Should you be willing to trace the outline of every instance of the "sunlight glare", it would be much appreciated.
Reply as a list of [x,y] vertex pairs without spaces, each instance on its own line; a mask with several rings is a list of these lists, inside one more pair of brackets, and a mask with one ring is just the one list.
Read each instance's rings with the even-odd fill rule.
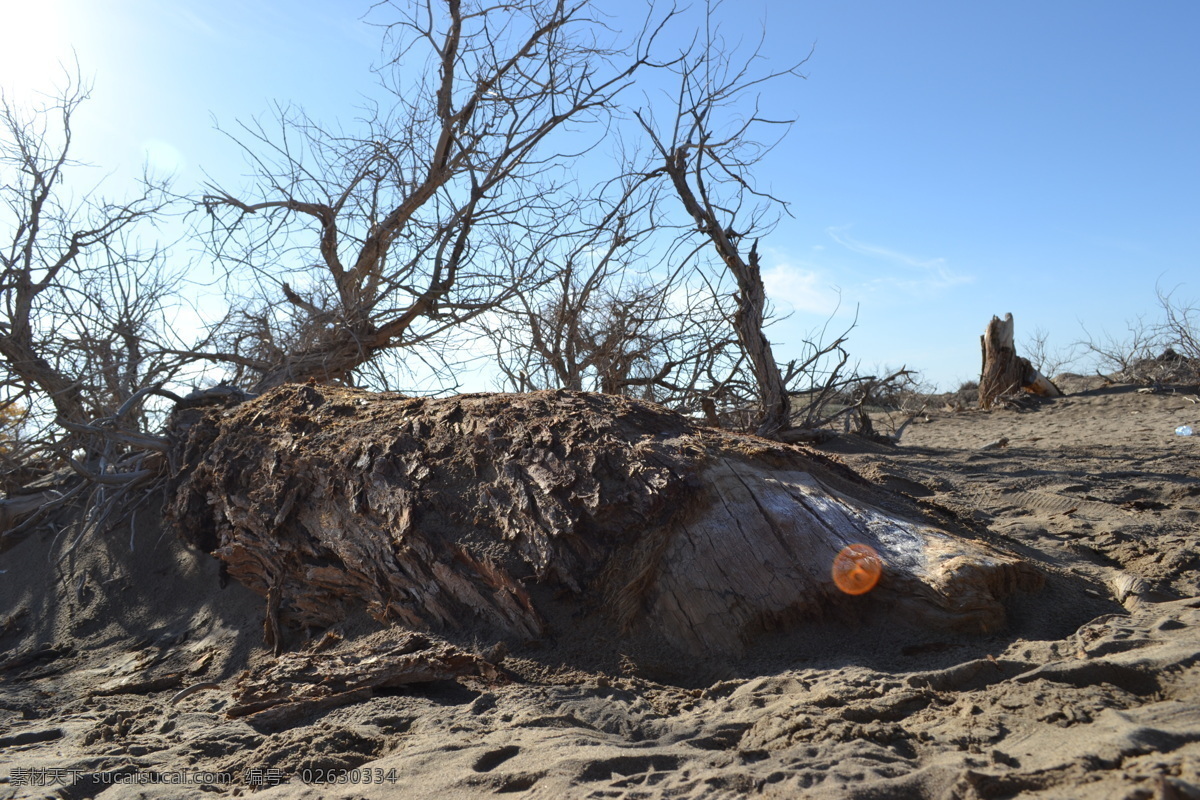
[[40,94],[51,93],[64,82],[64,70],[72,70],[74,58],[66,30],[62,3],[58,0],[41,0],[37,3],[26,0],[0,0],[0,71],[0,88],[8,98],[18,102],[28,102]]
[[158,139],[148,139],[142,143],[141,149],[144,162],[154,176],[163,178],[176,176],[184,170],[185,160],[180,150],[168,142]]

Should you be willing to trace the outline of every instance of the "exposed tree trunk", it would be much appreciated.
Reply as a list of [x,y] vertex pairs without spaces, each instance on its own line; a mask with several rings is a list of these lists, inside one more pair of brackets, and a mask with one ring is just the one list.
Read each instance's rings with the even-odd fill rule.
[[13,335],[0,335],[0,356],[6,363],[7,369],[26,385],[37,389],[50,399],[58,415],[73,422],[80,422],[86,419],[81,382],[59,372],[37,352],[31,341],[27,326],[23,325],[25,335],[20,337]]
[[[765,288],[762,280],[756,239],[746,261],[739,257],[727,258],[726,264],[734,274],[739,286],[738,309],[734,318],[734,326],[740,341],[753,366],[763,410],[757,433],[773,438],[790,426],[791,400],[778,365],[774,357],[772,346],[764,331],[766,300]],[[727,238],[723,232],[717,238]]]
[[1000,397],[1021,391],[1048,397],[1060,397],[1062,393],[1054,383],[1039,373],[1027,359],[1016,355],[1014,343],[1014,324],[1012,314],[1008,312],[1003,320],[994,316],[988,325],[981,339],[983,361],[978,391],[980,408],[987,409],[992,407]]
[[[591,625],[603,639],[649,635],[685,653],[737,653],[754,634],[844,604],[878,603],[877,610],[900,608],[906,620],[988,632],[1004,624],[1003,597],[1016,588],[1037,588],[1042,576],[1017,558],[971,540],[949,515],[935,518],[910,501],[883,493],[837,462],[798,447],[707,428],[652,404],[627,398],[562,391],[512,395],[467,395],[432,401],[329,387],[288,385],[229,411],[192,409],[176,415],[176,431],[187,431],[180,470],[172,479],[166,513],[187,539],[222,559],[231,575],[268,598],[268,628],[329,626],[363,607],[377,619],[425,629],[464,629],[485,636],[533,639]],[[830,578],[834,557],[851,543],[877,549],[884,566],[882,580],[869,598],[840,595]]]

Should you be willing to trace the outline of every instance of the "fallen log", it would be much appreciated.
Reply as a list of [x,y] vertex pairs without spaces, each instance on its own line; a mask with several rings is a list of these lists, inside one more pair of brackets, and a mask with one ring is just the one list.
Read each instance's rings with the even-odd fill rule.
[[[847,604],[875,602],[919,623],[990,632],[1004,625],[1004,596],[1040,585],[1041,574],[1017,558],[970,539],[949,515],[939,518],[906,498],[887,494],[828,457],[800,447],[708,428],[653,404],[627,398],[567,391],[468,395],[435,400],[328,387],[287,385],[231,409],[192,409],[174,420],[182,446],[164,512],[186,539],[223,560],[229,574],[268,599],[268,629],[279,643],[280,625],[322,629],[364,608],[377,620],[425,630],[459,630],[521,641],[556,635],[566,626],[594,625],[610,640],[629,634],[650,634],[687,653],[738,653],[755,634]],[[846,595],[833,585],[832,562],[850,544],[874,548],[884,569],[867,597]]]
[[225,712],[229,718],[247,717],[253,725],[283,728],[306,715],[358,702],[372,696],[377,690],[472,676],[493,680],[500,678],[496,668],[482,659],[443,642],[433,641],[417,633],[405,632],[396,635],[377,635],[358,643],[341,647],[331,652],[306,652],[286,654],[273,663],[258,667],[239,676],[233,695],[234,704]]
[[982,365],[978,391],[980,409],[989,409],[1003,396],[1022,391],[1045,397],[1061,397],[1063,392],[1049,379],[1042,375],[1027,359],[1016,355],[1014,340],[1014,321],[1011,313],[1007,313],[1003,320],[993,316],[981,338]]

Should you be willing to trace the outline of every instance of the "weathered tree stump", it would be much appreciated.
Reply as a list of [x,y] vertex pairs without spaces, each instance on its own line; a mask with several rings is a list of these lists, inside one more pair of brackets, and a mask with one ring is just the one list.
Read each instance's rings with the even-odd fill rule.
[[[512,395],[469,395],[433,400],[336,388],[288,385],[232,409],[189,410],[174,421],[186,435],[166,512],[187,539],[221,559],[231,575],[268,598],[268,629],[278,642],[279,623],[321,629],[364,607],[374,618],[420,629],[460,629],[525,640],[562,632],[555,625],[594,625],[618,638],[628,632],[659,637],[685,653],[737,653],[754,634],[845,604],[869,602],[901,610],[906,620],[989,632],[1004,625],[1003,598],[1015,589],[1035,589],[1042,576],[1017,558],[967,538],[948,513],[940,518],[910,500],[882,492],[834,460],[802,448],[707,428],[660,407],[628,398],[560,391]],[[877,549],[885,570],[869,599],[839,593],[830,576],[835,555],[852,543]]]
[[988,325],[981,340],[983,362],[978,390],[980,409],[990,409],[1000,397],[1022,391],[1048,397],[1060,397],[1062,393],[1054,383],[1039,373],[1027,359],[1016,355],[1014,341],[1014,321],[1011,313],[1007,313],[1002,321],[994,316]]

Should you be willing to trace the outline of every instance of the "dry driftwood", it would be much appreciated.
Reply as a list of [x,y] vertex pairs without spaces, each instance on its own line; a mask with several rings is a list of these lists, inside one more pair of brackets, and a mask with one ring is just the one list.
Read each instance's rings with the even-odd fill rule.
[[988,325],[981,340],[983,362],[978,390],[980,409],[990,409],[999,398],[1020,391],[1047,397],[1059,397],[1063,394],[1053,382],[1038,372],[1027,359],[1016,355],[1014,341],[1014,321],[1011,313],[1007,313],[1002,321],[994,316]]
[[254,724],[275,727],[285,726],[308,714],[350,704],[370,697],[376,690],[469,676],[496,678],[499,674],[494,667],[478,657],[414,632],[404,632],[397,634],[384,634],[333,652],[288,653],[269,665],[240,675],[234,691],[234,704],[226,713],[230,718],[245,717]]
[[312,628],[326,627],[363,607],[377,619],[425,629],[467,629],[526,640],[562,632],[553,626],[595,624],[610,632],[644,631],[688,652],[735,652],[756,633],[841,604],[864,601],[839,595],[831,580],[831,563],[841,549],[856,542],[874,547],[883,558],[885,573],[873,595],[904,609],[905,619],[988,632],[1004,624],[1003,597],[1016,588],[1036,588],[1041,576],[1019,560],[964,537],[949,518],[934,520],[910,501],[884,494],[839,463],[802,448],[706,428],[660,407],[627,398],[560,391],[513,395],[471,395],[435,400],[290,384],[231,410],[197,410],[175,424],[188,429],[181,470],[172,479],[167,514],[189,540],[223,560],[230,574],[268,598],[269,631],[280,622]]

